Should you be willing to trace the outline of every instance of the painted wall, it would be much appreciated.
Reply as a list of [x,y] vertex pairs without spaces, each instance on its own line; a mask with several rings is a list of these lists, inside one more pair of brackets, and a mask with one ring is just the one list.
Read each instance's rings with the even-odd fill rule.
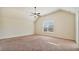
[[[0,8],[0,39],[5,38],[7,38],[19,36],[30,35],[34,33],[34,26],[33,22],[28,19],[27,17],[27,13],[26,13],[23,11],[17,8]],[[27,10],[26,9],[26,11],[27,11]]]
[[77,34],[77,43],[79,47],[79,11],[78,12],[77,16],[78,16],[77,20],[78,22],[76,22],[77,26],[77,32],[76,30]]
[[[55,12],[48,15],[43,16],[37,19],[37,21],[35,21],[35,33],[37,34],[48,35],[62,38],[75,40],[75,14],[61,10],[59,10]],[[53,20],[54,22],[54,32],[44,32],[43,29],[43,21],[45,21],[46,20]]]

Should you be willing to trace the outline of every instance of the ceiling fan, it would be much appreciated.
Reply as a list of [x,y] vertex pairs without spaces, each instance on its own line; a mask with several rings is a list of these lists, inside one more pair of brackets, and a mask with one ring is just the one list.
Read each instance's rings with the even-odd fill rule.
[[40,14],[40,13],[36,11],[36,7],[34,7],[34,13],[33,11],[32,16],[36,17],[41,15]]

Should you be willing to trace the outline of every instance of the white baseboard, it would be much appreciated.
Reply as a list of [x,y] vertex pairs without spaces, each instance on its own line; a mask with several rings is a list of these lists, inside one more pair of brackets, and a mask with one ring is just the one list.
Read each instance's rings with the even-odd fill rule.
[[1,36],[0,39],[3,39],[15,37],[24,36],[33,35],[33,33],[28,33],[30,34],[25,34],[17,35],[13,35]]

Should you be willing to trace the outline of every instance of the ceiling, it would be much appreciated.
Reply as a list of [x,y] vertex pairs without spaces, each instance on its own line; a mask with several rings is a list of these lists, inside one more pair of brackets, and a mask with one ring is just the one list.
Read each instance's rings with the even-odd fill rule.
[[[42,13],[40,14],[41,16],[55,11],[59,9],[65,10],[70,12],[75,13],[77,11],[79,11],[79,8],[77,7],[37,7],[37,12],[38,12]],[[29,13],[34,12],[34,8],[32,7],[18,7],[20,8],[15,8],[20,10],[27,11]]]
[[[13,13],[11,15],[10,10],[12,12],[16,12],[16,13],[20,12],[20,14],[23,14],[19,16],[22,16],[23,15],[24,18],[28,17],[26,18],[33,21],[36,19],[32,16],[31,17],[31,13],[34,12],[34,8],[32,7],[2,7],[2,9],[3,13],[7,13],[5,14],[7,17],[7,14],[10,14],[9,16],[13,15]],[[42,16],[55,11],[60,9],[65,10],[70,12],[75,13],[78,11],[79,11],[79,8],[77,7],[60,7],[62,8],[56,7],[57,8],[53,7],[37,7],[37,12],[40,12],[41,17]],[[17,15],[16,14],[16,16],[17,16]]]
[[[41,17],[42,16],[55,11],[60,9],[71,12],[72,13],[77,13],[75,12],[79,11],[79,8],[75,7],[77,8],[71,7],[60,7],[62,8],[56,7],[57,8],[53,7],[37,7],[37,12],[40,12]],[[34,8],[33,7],[29,7],[27,8],[23,8],[24,11],[28,10],[27,11],[28,16],[33,19],[33,16],[30,16],[28,15],[31,15],[32,12],[34,12]]]

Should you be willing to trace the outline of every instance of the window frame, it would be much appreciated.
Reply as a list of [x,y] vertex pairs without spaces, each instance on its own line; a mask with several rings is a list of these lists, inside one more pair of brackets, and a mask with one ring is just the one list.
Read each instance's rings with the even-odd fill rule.
[[[43,32],[50,32],[54,32],[54,23],[52,20],[44,20],[43,23]],[[49,28],[47,30],[47,31],[44,31],[46,21],[49,25],[48,26],[52,25],[51,26],[53,27],[52,30],[53,31],[48,30]],[[50,23],[51,23],[52,24],[50,24]]]

